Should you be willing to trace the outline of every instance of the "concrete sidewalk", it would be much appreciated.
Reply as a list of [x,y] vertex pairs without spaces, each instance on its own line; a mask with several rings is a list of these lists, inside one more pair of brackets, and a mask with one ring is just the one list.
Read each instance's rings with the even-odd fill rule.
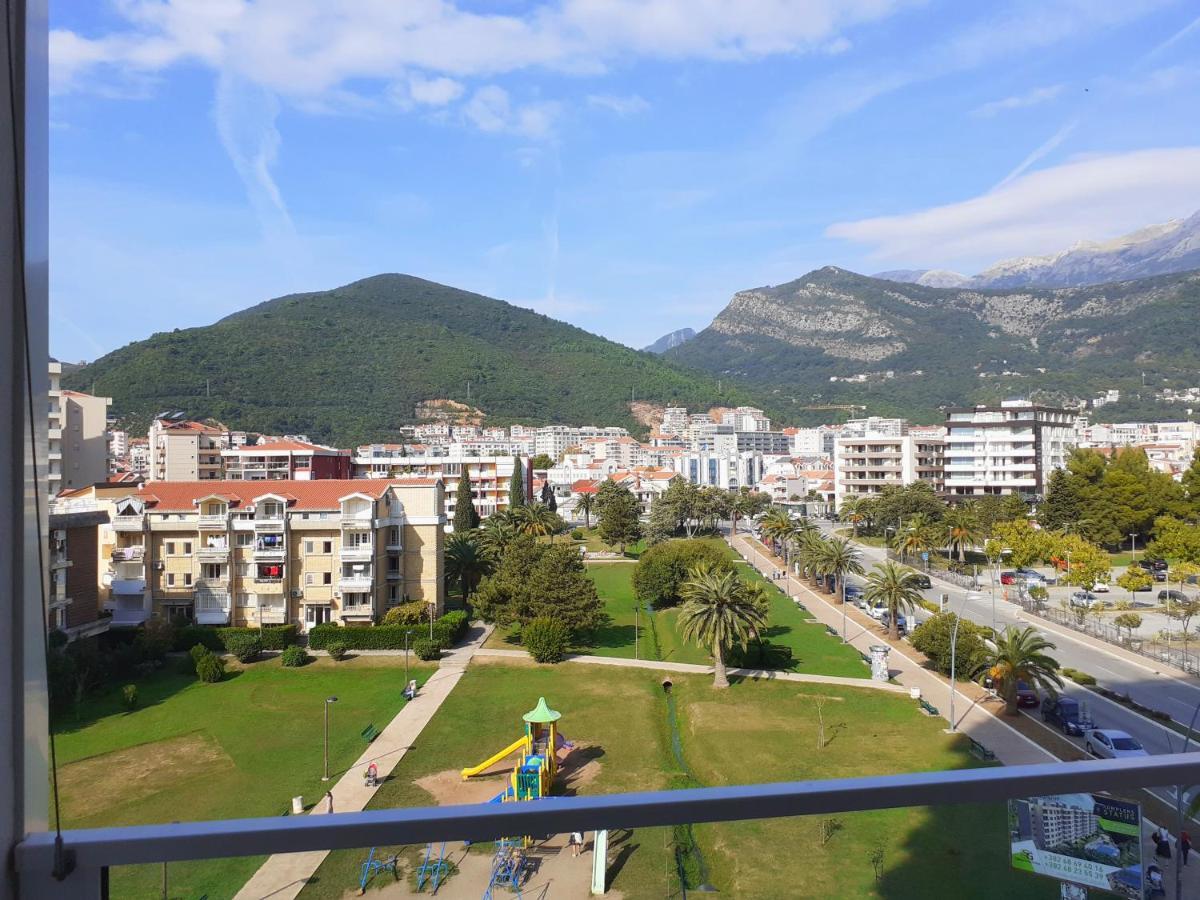
[[[776,680],[806,683],[817,683],[894,692],[907,693],[907,688],[893,683],[875,681],[869,678],[857,679],[853,678],[757,669],[728,668],[728,676],[755,680]],[[564,661],[569,662],[644,669],[671,673],[712,675],[714,670],[711,665],[666,662],[655,660],[573,654],[566,657]],[[530,659],[526,651],[509,649],[480,649],[476,655],[483,657]]]
[[[390,775],[463,675],[467,665],[491,632],[491,626],[474,625],[472,637],[466,643],[447,652],[440,662],[438,670],[427,680],[413,700],[405,704],[358,759],[331,788],[334,813],[357,812],[365,808],[379,788],[366,786],[364,775],[367,767],[372,762],[376,763],[380,783]],[[328,850],[290,854],[277,854],[270,857],[235,896],[235,900],[294,900],[327,855]],[[329,814],[328,801],[322,797],[310,811],[310,815]]]
[[[994,753],[998,760],[1008,765],[1034,764],[1058,760],[1055,756],[1006,723],[977,700],[955,689],[955,727]],[[920,687],[922,698],[938,708],[940,715],[949,721],[950,687],[948,681],[920,665],[913,657],[893,645],[889,653],[888,662],[892,677],[906,689]],[[809,612],[819,621],[841,633],[843,611],[840,604],[835,604],[813,591],[799,579],[788,574],[784,584],[789,595],[801,598]],[[848,642],[862,653],[868,653],[871,645],[887,644],[876,622],[868,618],[855,607],[849,605],[846,609]],[[742,535],[736,535],[731,540],[747,561],[769,578],[771,572],[787,570],[783,560],[770,554],[760,543]]]

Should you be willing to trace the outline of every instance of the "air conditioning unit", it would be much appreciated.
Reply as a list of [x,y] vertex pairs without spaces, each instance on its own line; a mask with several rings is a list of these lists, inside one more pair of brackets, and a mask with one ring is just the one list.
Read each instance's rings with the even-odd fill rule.
[[290,594],[292,598],[302,598],[303,594],[303,590],[291,590]]

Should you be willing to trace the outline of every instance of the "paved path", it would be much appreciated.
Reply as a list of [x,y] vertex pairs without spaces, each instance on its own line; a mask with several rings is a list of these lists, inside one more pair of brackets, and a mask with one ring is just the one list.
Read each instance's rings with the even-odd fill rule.
[[[907,693],[907,687],[887,682],[880,682],[867,678],[855,678],[743,668],[728,668],[729,677],[740,677],[755,680],[776,680],[809,683],[819,683],[851,687]],[[691,664],[653,660],[573,654],[564,659],[568,662],[647,669],[656,671],[708,675],[713,675],[712,665]],[[481,649],[475,654],[481,657],[498,657],[520,659],[530,659],[527,651],[511,649]]]
[[[992,751],[1002,763],[1012,765],[1040,763],[1058,760],[1055,756],[1000,719],[977,700],[955,689],[955,727]],[[906,688],[920,687],[922,697],[937,707],[943,718],[949,719],[950,687],[948,681],[921,666],[912,656],[893,645],[888,658],[889,668],[894,679]],[[800,580],[789,574],[783,583],[791,596],[801,598],[809,612],[820,622],[841,632],[843,609],[812,590]],[[869,645],[886,643],[877,624],[851,605],[846,610],[848,642],[861,652],[868,652]],[[769,554],[757,541],[740,534],[732,538],[733,544],[752,565],[765,575],[787,569],[782,560]]]
[[[475,625],[470,640],[444,654],[437,670],[424,684],[415,698],[404,705],[393,719],[332,788],[334,813],[356,812],[364,809],[378,789],[365,786],[364,775],[367,766],[374,761],[377,767],[380,782],[391,773],[461,678],[467,665],[491,632],[491,626],[483,627]],[[277,854],[270,857],[235,896],[235,900],[294,900],[329,852],[327,850],[290,854]],[[308,814],[325,814],[329,812],[327,801],[322,798]]]

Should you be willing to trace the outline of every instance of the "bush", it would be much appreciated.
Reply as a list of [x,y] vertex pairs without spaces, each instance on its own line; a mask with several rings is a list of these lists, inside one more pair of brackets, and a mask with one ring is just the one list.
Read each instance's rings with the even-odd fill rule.
[[412,634],[409,645],[423,633],[427,634],[427,629],[422,629],[397,625],[383,625],[364,627],[347,627],[328,624],[313,627],[309,633],[309,647],[314,650],[327,650],[331,643],[341,643],[349,650],[404,650],[406,633]]
[[432,641],[425,637],[417,639],[411,646],[417,658],[423,661],[432,661],[440,658],[443,647],[436,639]]
[[562,661],[568,648],[570,640],[570,631],[561,621],[547,617],[541,617],[531,620],[521,628],[521,642],[536,662],[543,663],[556,663]]
[[336,661],[340,661],[346,658],[347,652],[347,648],[345,644],[340,642],[335,642],[329,644],[325,649],[330,658]]
[[282,650],[299,642],[299,630],[297,624],[286,624],[284,625],[264,626],[259,630],[263,649],[270,650]]
[[1096,678],[1086,673],[1065,666],[1062,670],[1062,674],[1075,683],[1085,686],[1093,686],[1097,684]]
[[173,646],[176,651],[190,650],[198,644],[213,652],[223,651],[224,646],[215,628],[195,625],[186,625],[176,630]]
[[[931,617],[911,632],[911,645],[928,658],[930,666],[943,674],[949,674],[951,666],[950,644],[956,618],[953,613],[941,613]],[[984,627],[963,618],[959,623],[954,655],[956,676],[964,679],[971,677],[987,651],[983,641]]]
[[733,565],[724,547],[708,541],[696,540],[680,540],[664,542],[651,547],[642,554],[634,570],[632,581],[636,597],[643,602],[649,602],[657,608],[673,606],[680,602],[680,587],[688,577],[688,571],[698,565],[706,564],[719,571],[732,571]]
[[227,636],[226,647],[240,662],[247,663],[258,657],[261,653],[263,648],[261,638],[256,634],[235,634]]
[[130,710],[136,708],[138,701],[138,687],[134,684],[127,684],[122,689],[122,697],[125,707]]
[[581,541],[585,540],[585,536],[582,530],[578,529],[575,529],[570,532],[570,538],[576,541]]
[[284,667],[300,667],[306,664],[310,658],[307,653],[302,647],[296,646],[290,646],[285,648],[281,655],[281,662]]
[[183,651],[199,643],[214,652],[228,651],[234,653],[233,644],[248,636],[261,640],[261,649],[270,650],[281,650],[298,642],[298,626],[293,624],[259,627],[218,627],[194,625],[187,625],[175,630],[173,643],[175,651]]
[[388,625],[415,625],[429,620],[428,605],[422,601],[413,601],[390,608],[384,615],[383,624]]
[[447,627],[449,640],[445,643],[449,646],[457,643],[465,637],[469,627],[469,621],[466,611],[456,610],[447,613],[440,618],[436,624],[443,624]]
[[196,673],[200,681],[204,683],[216,683],[222,681],[224,674],[224,661],[209,650],[196,661]]
[[145,623],[136,640],[139,645],[144,660],[156,660],[161,661],[175,646],[177,628],[172,623],[161,619],[151,619]]
[[202,643],[197,643],[190,649],[189,654],[191,661],[191,667],[193,672],[198,671],[198,664],[201,658],[212,654],[212,651]]

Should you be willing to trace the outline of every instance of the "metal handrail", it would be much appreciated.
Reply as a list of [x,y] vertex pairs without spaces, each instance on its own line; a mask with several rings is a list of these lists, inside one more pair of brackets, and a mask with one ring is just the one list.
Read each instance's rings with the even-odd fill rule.
[[[316,816],[280,817],[148,825],[63,831],[63,849],[83,876],[111,866],[213,858],[459,840],[486,841],[513,834],[542,834],[599,829],[635,828],[850,812],[902,807],[998,802],[1014,798],[1085,791],[1105,791],[1200,783],[1200,752],[1135,758],[914,773],[854,778],[634,793],[587,797],[550,797],[531,803],[457,805],[427,808],[402,808]],[[57,859],[54,833],[33,833],[15,847],[17,871],[46,886]]]

